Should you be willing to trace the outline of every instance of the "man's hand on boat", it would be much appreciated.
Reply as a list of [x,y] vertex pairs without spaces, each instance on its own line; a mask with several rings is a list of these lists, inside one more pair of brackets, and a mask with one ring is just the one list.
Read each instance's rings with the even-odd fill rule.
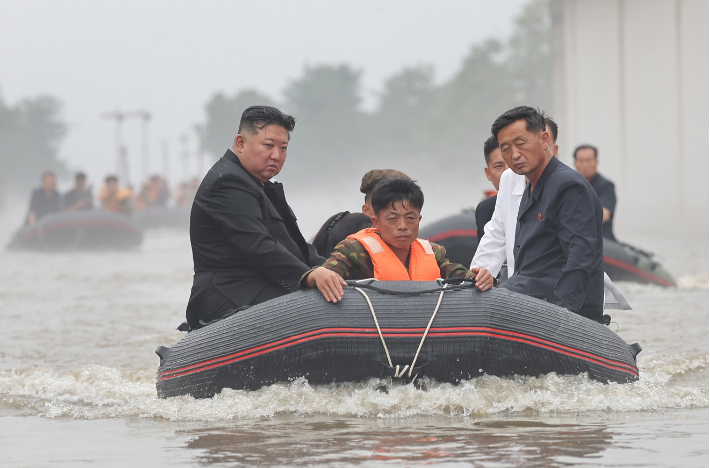
[[319,267],[312,271],[305,279],[305,283],[308,288],[317,288],[323,295],[326,301],[336,303],[343,298],[343,286],[347,286],[347,284],[343,278],[333,271],[323,267]]
[[472,268],[471,270],[475,275],[475,286],[479,288],[482,291],[486,291],[491,288],[494,284],[494,279],[492,275],[486,268],[481,267],[479,268]]

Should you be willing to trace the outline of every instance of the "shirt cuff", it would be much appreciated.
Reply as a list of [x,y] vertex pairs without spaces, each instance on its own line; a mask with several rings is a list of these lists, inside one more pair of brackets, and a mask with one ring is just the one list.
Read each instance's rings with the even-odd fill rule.
[[307,276],[317,268],[320,266],[321,265],[314,267],[304,273],[300,279],[298,283],[299,284],[299,288],[302,290],[308,289],[309,288],[305,287],[304,282]]

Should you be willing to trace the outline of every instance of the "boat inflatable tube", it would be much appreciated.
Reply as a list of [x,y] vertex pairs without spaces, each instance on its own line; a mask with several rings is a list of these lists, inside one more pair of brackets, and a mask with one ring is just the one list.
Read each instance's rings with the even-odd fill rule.
[[653,259],[653,254],[642,250],[627,244],[620,243],[606,238],[604,240],[604,253],[605,271],[612,281],[630,281],[647,284],[654,284],[669,287],[676,287],[676,282],[672,275]]
[[[482,293],[469,283],[447,284],[443,281],[427,282],[402,281],[381,282],[369,281],[362,283],[348,282],[342,301],[335,304],[326,302],[318,290],[300,291],[254,306],[215,323],[189,333],[170,348],[161,346],[156,351],[161,360],[157,375],[157,395],[162,398],[189,394],[198,399],[211,397],[225,389],[257,389],[263,386],[304,377],[313,385],[401,376],[408,381],[424,377],[441,382],[456,383],[483,375],[508,376],[516,375],[537,376],[554,372],[558,374],[587,374],[597,381],[625,383],[639,380],[636,356],[641,349],[637,343],[630,346],[605,326],[543,301],[498,288]],[[441,304],[422,343],[422,339],[439,300]],[[403,371],[413,364],[413,373]],[[376,325],[368,300],[377,319]]]
[[179,229],[187,231],[189,227],[190,209],[184,208],[151,206],[144,210],[133,212],[133,219],[138,226],[143,229]]
[[[672,287],[677,284],[672,275],[653,259],[653,254],[644,251],[635,247],[604,238],[604,270],[612,281],[628,281]],[[475,221],[475,210],[467,209],[461,213],[436,221],[420,230],[420,237],[444,246],[447,252],[447,258],[454,263],[460,263],[468,268],[475,253],[478,243]],[[507,278],[507,271],[501,279]]]
[[14,237],[8,247],[10,249],[48,250],[89,250],[112,249],[127,249],[137,247],[143,242],[143,231],[126,216],[102,210],[86,210],[84,211],[59,212],[42,217],[37,223],[23,227]]

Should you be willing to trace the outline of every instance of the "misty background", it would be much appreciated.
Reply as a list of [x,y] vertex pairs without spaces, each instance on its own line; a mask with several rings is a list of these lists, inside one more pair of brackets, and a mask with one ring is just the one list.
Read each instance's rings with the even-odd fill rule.
[[[307,236],[337,210],[357,211],[362,203],[358,190],[361,176],[372,168],[398,168],[420,182],[425,193],[424,223],[477,204],[490,186],[483,173],[482,147],[494,118],[517,104],[539,105],[560,124],[561,159],[572,166],[571,150],[579,143],[600,144],[600,171],[617,183],[619,203],[616,227],[622,234],[663,228],[663,223],[648,220],[648,210],[684,215],[679,221],[707,236],[707,145],[685,144],[686,165],[667,169],[665,155],[685,134],[661,136],[665,124],[677,117],[664,115],[669,108],[691,109],[675,119],[686,127],[705,115],[697,124],[707,141],[707,73],[685,73],[678,54],[688,63],[707,63],[707,44],[698,43],[694,30],[707,35],[707,3],[696,0],[605,0],[590,3],[574,0],[328,2],[324,1],[200,2],[146,1],[7,2],[0,17],[0,194],[5,210],[17,211],[20,224],[30,191],[44,169],[58,172],[60,189],[69,189],[74,170],[86,171],[95,194],[107,174],[122,173],[122,182],[138,187],[145,176],[161,172],[172,185],[201,175],[231,146],[242,110],[252,104],[273,104],[298,118],[284,169],[278,176]],[[113,112],[134,112],[123,121],[121,142],[127,159],[127,177],[118,163],[115,121],[105,116]],[[678,75],[671,85],[688,82],[687,76],[701,77],[695,89],[668,93],[664,70]],[[633,127],[650,119],[658,124],[649,129]],[[136,112],[148,111],[152,118],[144,122]],[[663,101],[665,95],[690,104]],[[654,39],[668,45],[669,51],[653,44]],[[702,83],[706,89],[700,97],[695,92]],[[659,187],[649,195],[648,184]]]
[[[285,183],[289,199],[323,190],[351,191],[342,208],[331,206],[330,210],[360,208],[359,179],[371,168],[394,167],[421,181],[430,198],[455,197],[451,211],[478,203],[488,183],[483,174],[482,146],[494,118],[515,103],[534,102],[544,108],[552,107],[549,3],[538,0],[493,2],[247,2],[208,2],[197,5],[177,2],[88,2],[7,4],[0,26],[0,147],[4,191],[26,197],[44,169],[58,171],[61,187],[69,187],[73,170],[85,170],[96,188],[106,174],[117,172],[114,122],[101,116],[110,111],[148,110],[153,114],[149,126],[149,173],[166,172],[172,184],[203,173],[231,145],[243,108],[258,103],[275,105],[297,117],[288,160],[278,179]],[[122,139],[127,151],[130,182],[136,187],[142,177],[141,119],[125,119]],[[432,191],[446,181],[449,189]],[[532,75],[527,69],[541,58]],[[323,220],[333,213],[323,212],[318,214]]]

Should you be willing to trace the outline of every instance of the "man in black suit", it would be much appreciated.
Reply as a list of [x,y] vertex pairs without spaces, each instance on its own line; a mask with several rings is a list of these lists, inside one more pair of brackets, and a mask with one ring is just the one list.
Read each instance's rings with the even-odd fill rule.
[[190,328],[195,329],[222,317],[229,312],[240,307],[257,304],[298,290],[298,282],[305,272],[325,261],[303,237],[296,222],[296,217],[286,201],[282,184],[270,180],[281,171],[285,161],[290,134],[295,125],[295,119],[273,107],[253,106],[244,110],[233,146],[210,169],[199,186],[191,209],[190,230],[195,275],[186,314]]
[[[502,174],[508,167],[501,155],[498,143],[494,136],[490,136],[484,144],[484,156],[486,164],[485,173],[487,178],[493,185],[498,192],[500,179]],[[487,222],[491,220],[496,204],[497,195],[493,195],[480,202],[476,208],[475,215],[478,241],[480,242],[484,234],[484,227]]]
[[598,158],[598,152],[597,148],[591,145],[580,145],[575,150],[573,154],[577,171],[585,177],[595,191],[599,198],[603,209],[603,236],[612,240],[616,240],[613,231],[613,221],[615,209],[617,201],[614,184],[599,173],[597,172]]
[[495,120],[492,126],[492,134],[497,138],[503,158],[515,173],[526,176],[528,180],[520,203],[515,238],[514,254],[516,271],[502,287],[517,292],[538,297],[601,323],[604,303],[603,243],[602,238],[602,208],[598,197],[584,177],[553,157],[551,136],[547,130],[543,113],[531,107],[521,106],[508,111]]

